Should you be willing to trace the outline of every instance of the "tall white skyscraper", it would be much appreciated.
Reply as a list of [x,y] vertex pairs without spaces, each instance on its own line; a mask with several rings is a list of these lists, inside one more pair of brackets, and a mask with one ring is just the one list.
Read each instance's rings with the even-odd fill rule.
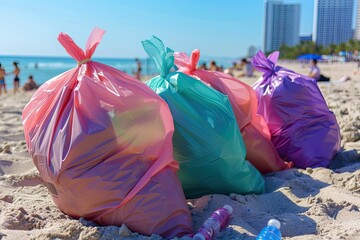
[[357,6],[356,17],[356,21],[355,30],[354,37],[356,40],[360,40],[360,0],[357,0]]
[[339,44],[339,43],[346,42],[353,37],[352,24],[353,14],[354,0],[314,0],[314,14],[313,37],[313,41],[320,45]]
[[264,51],[267,52],[278,50],[281,45],[285,44],[288,46],[293,46],[299,44],[300,20],[300,4],[285,4],[281,1],[274,1],[267,0],[265,3],[265,8],[264,41]]

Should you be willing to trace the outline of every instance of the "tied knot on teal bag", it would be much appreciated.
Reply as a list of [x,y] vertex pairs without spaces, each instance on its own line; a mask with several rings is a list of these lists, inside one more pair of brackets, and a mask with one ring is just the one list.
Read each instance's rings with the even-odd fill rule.
[[153,35],[150,39],[142,41],[143,48],[154,62],[158,71],[160,75],[161,76],[165,78],[169,73],[171,69],[174,65],[174,52],[172,49],[165,47],[162,41],[158,38],[154,36]]

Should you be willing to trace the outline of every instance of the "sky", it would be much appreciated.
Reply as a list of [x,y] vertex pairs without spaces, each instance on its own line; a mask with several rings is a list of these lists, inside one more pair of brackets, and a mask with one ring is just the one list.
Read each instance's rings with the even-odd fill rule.
[[[246,55],[249,46],[261,47],[263,42],[264,0],[183,0],[179,1],[163,0],[71,0],[48,1],[44,0],[0,0],[0,30],[0,55],[41,56],[68,56],[57,40],[57,35],[61,32],[67,32],[82,49],[85,45],[87,38],[93,28],[98,27],[105,29],[106,33],[94,56],[99,57],[129,58],[138,57],[142,58],[147,56],[141,45],[141,41],[154,35],[162,39],[165,45],[176,51],[190,52],[197,47],[203,56],[220,57],[239,57]],[[284,0],[285,3],[301,3],[301,14],[300,35],[311,35],[312,29],[314,0]]]

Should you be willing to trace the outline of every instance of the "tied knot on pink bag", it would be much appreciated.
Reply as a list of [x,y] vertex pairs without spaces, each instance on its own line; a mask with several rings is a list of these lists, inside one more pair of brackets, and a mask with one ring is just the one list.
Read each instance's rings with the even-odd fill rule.
[[94,28],[94,29],[90,35],[86,44],[85,51],[85,52],[78,46],[76,44],[68,34],[64,33],[60,33],[58,37],[58,40],[65,49],[70,56],[72,57],[77,61],[77,65],[80,66],[91,61],[91,58],[102,39],[103,34],[104,35],[105,31],[99,28]]
[[192,75],[197,68],[197,66],[200,56],[200,50],[198,49],[194,49],[196,50],[193,50],[190,57],[185,54],[187,53],[181,52],[175,52],[174,55],[175,65],[178,67],[179,71],[189,75]]

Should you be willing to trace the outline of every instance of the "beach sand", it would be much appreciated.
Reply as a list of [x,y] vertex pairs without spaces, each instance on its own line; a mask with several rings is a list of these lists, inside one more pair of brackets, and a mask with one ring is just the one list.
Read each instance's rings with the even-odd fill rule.
[[[327,103],[336,116],[341,128],[342,144],[342,150],[332,162],[329,169],[324,168],[292,169],[266,175],[266,193],[259,195],[210,195],[188,202],[192,215],[194,228],[198,229],[205,219],[209,217],[213,211],[225,204],[231,205],[234,209],[233,216],[228,227],[219,234],[216,239],[242,239],[247,240],[254,239],[270,218],[277,218],[282,224],[281,231],[285,239],[360,239],[360,94],[360,77],[353,72],[358,67],[355,63],[337,64],[320,64],[323,73],[335,80],[339,79],[345,75],[349,75],[352,80],[337,84],[325,83],[319,84]],[[0,240],[14,239],[18,240],[29,239],[163,239],[156,235],[148,237],[129,231],[125,226],[119,227],[100,227],[83,219],[77,220],[71,218],[60,212],[54,204],[35,167],[27,152],[21,121],[21,111],[30,98],[32,93],[22,93],[15,96],[11,94],[0,96]],[[307,69],[300,64],[288,63],[279,64],[302,73],[306,73]],[[255,82],[256,78],[242,79],[249,84]],[[188,236],[181,239],[190,239]]]

